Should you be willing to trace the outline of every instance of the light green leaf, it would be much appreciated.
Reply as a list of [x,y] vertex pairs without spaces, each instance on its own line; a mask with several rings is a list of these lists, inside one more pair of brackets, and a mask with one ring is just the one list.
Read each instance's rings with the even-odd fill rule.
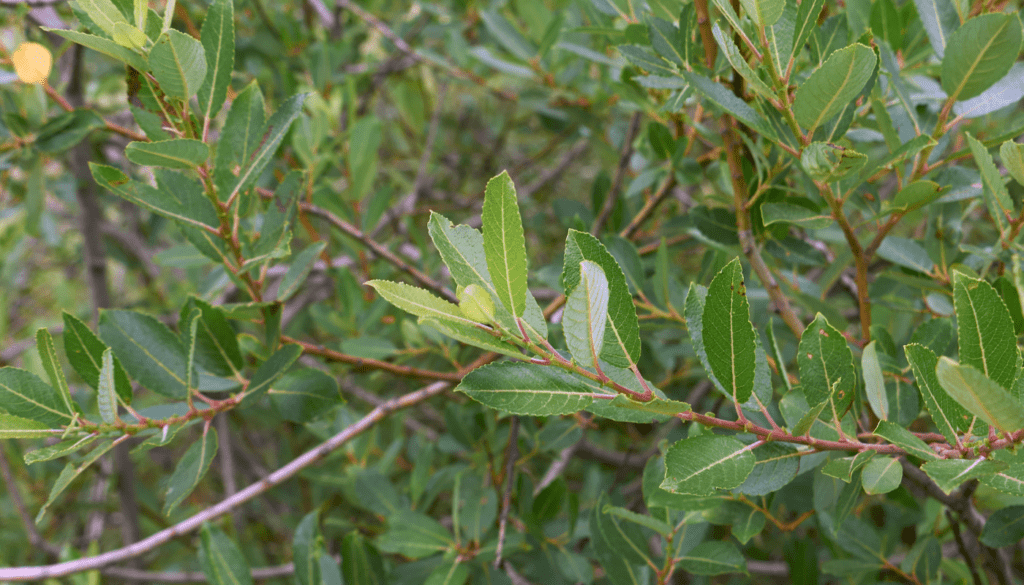
[[928,205],[942,194],[940,185],[932,181],[920,180],[911,183],[904,187],[890,200],[882,202],[882,213],[907,213]]
[[872,340],[864,349],[862,355],[862,366],[865,388],[869,404],[878,418],[884,420],[888,419],[888,410],[889,402],[885,387],[885,383],[878,357],[876,346],[876,341]]
[[1015,214],[1015,208],[1002,177],[995,165],[991,155],[986,147],[969,133],[965,133],[967,138],[970,149],[981,174],[985,192],[985,196],[995,202],[1005,219]]
[[[496,320],[507,330],[516,331],[517,327],[511,312],[499,299],[488,268],[484,250],[483,238],[479,231],[467,225],[454,225],[442,215],[432,212],[428,225],[429,234],[457,285],[464,288],[475,284],[487,290],[495,301]],[[547,324],[540,308],[532,294],[526,296],[526,307],[524,317],[528,332],[535,341],[545,340],[547,336]]]
[[253,156],[245,162],[237,179],[230,190],[229,199],[232,195],[246,190],[253,185],[275,154],[280,143],[301,111],[303,103],[308,94],[298,94],[286,100],[267,122],[265,127],[256,139],[259,145]]
[[719,489],[732,489],[742,485],[753,470],[756,458],[747,446],[733,438],[708,434],[686,439],[677,442],[668,449],[665,456],[666,472],[665,480],[661,484],[661,488],[676,493],[703,496],[713,495]]
[[773,25],[779,18],[782,14],[785,4],[785,0],[739,0],[749,18],[750,18],[756,26],[765,27]]
[[1005,390],[1011,388],[1020,366],[1012,318],[998,293],[988,282],[969,277],[959,272],[953,272],[953,296],[959,345],[959,355],[961,363],[975,367]]
[[593,399],[591,389],[587,384],[588,380],[555,368],[520,362],[500,362],[483,366],[466,375],[455,390],[465,393],[475,400],[489,407],[520,415],[543,416],[575,413],[590,405]]
[[1024,539],[1024,506],[1018,505],[1007,507],[997,510],[989,516],[979,539],[985,545],[994,548],[999,548],[1014,545]]
[[920,344],[913,343],[904,346],[907,359],[912,367],[916,383],[928,410],[937,427],[950,445],[956,445],[958,441],[958,431],[967,430],[975,418],[948,395],[939,382],[936,373],[938,358],[932,350]]
[[831,407],[827,413],[829,419],[839,419],[851,405],[856,391],[856,378],[852,352],[840,331],[830,325],[820,312],[813,322],[808,325],[801,337],[797,354],[801,386],[810,406],[816,406],[831,399]]
[[862,484],[866,493],[871,495],[888,493],[899,487],[902,477],[902,468],[897,458],[886,456],[875,458],[866,465],[861,476]]
[[960,365],[946,357],[939,358],[936,372],[939,382],[949,395],[971,413],[1004,432],[1012,432],[1024,428],[1024,407],[997,383],[970,365]]
[[217,115],[225,101],[234,63],[235,38],[233,0],[215,0],[210,6],[206,14],[201,33],[201,42],[204,48],[207,74],[199,87],[197,95],[200,114],[209,120]]
[[498,353],[522,360],[528,359],[517,346],[500,340],[500,338],[485,331],[474,325],[469,325],[428,317],[420,317],[417,322],[422,326],[430,327],[449,337],[478,348]]
[[798,122],[811,132],[838,113],[859,94],[872,76],[878,59],[874,52],[868,47],[861,44],[854,44],[834,52],[798,89],[794,101],[794,113]]
[[809,0],[800,2],[795,20],[792,51],[789,56],[798,54],[801,51],[813,32],[818,29],[817,22],[824,4],[824,0]]
[[59,458],[74,452],[87,446],[97,439],[99,435],[90,433],[46,447],[40,448],[29,452],[24,455],[25,463],[29,465],[39,462],[48,461]]
[[197,167],[206,161],[209,155],[209,147],[201,141],[190,139],[171,139],[154,142],[130,142],[125,149],[125,156],[135,164],[149,166],[188,170]]
[[716,22],[712,29],[714,37],[730,64],[747,82],[750,88],[767,100],[772,100],[776,98],[771,89],[761,79],[751,67],[731,37],[725,34]]
[[742,404],[750,398],[754,383],[755,347],[755,333],[749,319],[749,309],[741,264],[738,257],[725,266],[714,278],[709,287],[702,318],[704,346],[714,375],[723,384],[726,394],[732,398],[735,404]]
[[397,307],[412,314],[423,317],[429,317],[452,322],[475,326],[476,322],[465,317],[457,305],[435,296],[424,289],[397,282],[378,280],[371,280],[364,284],[371,286],[386,300]]
[[205,522],[200,530],[201,540],[199,555],[200,565],[209,583],[213,585],[252,585],[253,582],[248,564],[243,553],[235,543],[219,529]]
[[720,107],[744,124],[770,140],[777,140],[776,134],[764,117],[745,102],[733,94],[730,90],[706,77],[685,70],[682,75],[701,93],[712,102]]
[[527,292],[527,263],[524,234],[514,185],[506,170],[499,175],[487,182],[482,215],[484,247],[487,265],[500,301],[517,319],[524,315]]
[[141,29],[144,29],[146,25],[148,14],[148,0],[133,0],[133,14],[135,26]]
[[112,36],[115,42],[125,47],[137,52],[144,52],[145,46],[149,39],[143,31],[132,25],[125,22],[119,22],[114,25],[114,30]]
[[822,229],[832,225],[835,221],[830,214],[814,211],[803,206],[784,202],[767,202],[761,205],[761,211],[764,225],[768,226],[775,223],[786,223],[807,229]]
[[40,27],[44,31],[52,33],[90,49],[103,53],[140,71],[148,70],[146,59],[137,53],[120,45],[115,42],[100,36],[69,30],[57,29],[46,27]]
[[831,143],[813,142],[804,149],[801,155],[801,166],[813,180],[821,182],[832,182],[837,181],[855,173],[865,166],[868,160],[867,156],[850,147],[845,147]]
[[316,261],[326,246],[326,241],[321,240],[312,243],[301,252],[294,257],[279,285],[276,295],[275,300],[283,302],[290,298],[306,280]]
[[44,423],[8,414],[0,413],[0,439],[11,439],[42,438],[62,433],[63,429],[52,429]]
[[870,461],[875,454],[873,450],[866,450],[855,455],[829,460],[821,469],[822,474],[839,479],[846,483],[851,483],[855,472]]
[[676,558],[680,568],[689,573],[697,575],[716,575],[728,573],[747,573],[745,556],[731,542],[719,541],[706,541],[698,545],[685,554]]
[[563,328],[567,344],[571,354],[576,362],[582,365],[597,365],[603,345],[608,312],[608,298],[609,294],[608,281],[601,267],[590,260],[583,260],[580,264],[581,283],[569,294],[563,316]]
[[169,516],[194,489],[207,471],[218,448],[218,439],[216,429],[206,427],[202,437],[192,444],[178,463],[174,471],[168,480],[163,513]]
[[1000,157],[1004,166],[1008,172],[1018,184],[1024,186],[1024,144],[1020,144],[1016,143],[1011,140],[1007,140],[1000,146]]
[[600,357],[616,367],[628,367],[639,361],[641,348],[639,333],[639,325],[632,299],[623,272],[614,258],[597,238],[587,233],[570,229],[566,241],[562,279],[564,289],[570,296],[581,281],[580,263],[585,260],[595,262],[604,272],[609,286],[608,317],[604,345]]
[[89,18],[105,32],[109,35],[113,37],[116,23],[127,23],[127,20],[113,3],[111,0],[75,0],[75,4],[83,11],[87,14]]
[[186,397],[187,387],[185,379],[187,363],[186,351],[179,337],[154,318],[137,312],[120,310],[103,310],[100,316],[100,338],[115,352],[126,371],[144,387],[168,397],[182,399]]
[[899,425],[886,420],[882,420],[877,424],[874,434],[885,439],[890,443],[898,446],[905,450],[908,454],[925,460],[935,460],[940,458],[926,443],[905,427]]
[[615,48],[631,63],[637,67],[653,75],[672,77],[678,74],[671,62],[661,57],[645,47],[634,45],[620,45]]
[[61,365],[57,356],[52,336],[46,328],[40,328],[37,332],[36,338],[38,351],[43,368],[50,379],[51,386],[57,390],[65,406],[65,410],[71,413],[80,412],[80,407],[71,399],[70,390]]
[[377,548],[382,552],[387,553],[400,554],[412,559],[417,559],[444,551],[454,544],[452,537],[449,531],[432,518],[421,513],[408,510],[403,510],[388,518],[388,530],[377,538]]
[[161,89],[169,97],[186,100],[196,93],[205,78],[207,66],[204,48],[201,42],[188,35],[171,28],[158,38],[148,56],[149,68]]
[[114,374],[114,367],[113,354],[109,348],[102,353],[102,363],[99,376],[97,391],[98,408],[104,422],[108,424],[115,424],[119,419],[117,411],[117,395],[115,391]]
[[951,0],[914,0],[917,11],[936,56],[941,59],[945,55],[945,50],[951,36],[961,23],[955,7]]
[[928,274],[934,268],[934,264],[924,247],[915,240],[896,236],[888,236],[879,246],[876,253],[881,258],[900,266]]
[[69,410],[60,393],[52,388],[34,374],[25,370],[9,367],[0,368],[0,409],[11,415],[36,421],[44,424],[51,428],[61,428],[70,424],[74,413]]
[[921,468],[938,486],[947,495],[967,480],[990,476],[1006,467],[1005,463],[978,458],[980,459],[944,459],[925,463]]
[[1015,14],[990,13],[971,18],[950,35],[942,61],[941,82],[942,88],[953,101],[961,101],[977,96],[1005,75],[1016,60],[1021,48],[1022,36],[1021,22]]
[[460,309],[466,317],[479,323],[486,324],[494,323],[495,317],[495,305],[490,293],[480,286],[475,284],[472,284],[464,288],[460,287],[457,293],[458,304]]
[[62,471],[53,485],[46,503],[40,509],[35,519],[37,525],[41,522],[48,508],[73,481],[94,462],[107,452],[114,446],[114,442],[111,440],[97,447],[87,455],[77,468],[72,463],[68,463]]

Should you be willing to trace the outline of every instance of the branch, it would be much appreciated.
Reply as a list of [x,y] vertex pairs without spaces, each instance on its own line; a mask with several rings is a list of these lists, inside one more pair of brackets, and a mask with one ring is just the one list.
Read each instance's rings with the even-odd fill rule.
[[374,369],[387,371],[400,376],[457,382],[462,379],[463,374],[456,372],[441,372],[394,364],[380,360],[353,356],[319,345],[302,341],[286,336],[282,336],[282,343],[294,343],[302,346],[304,353],[321,356],[331,361],[351,364],[360,369],[367,370]]
[[223,515],[294,476],[304,469],[316,463],[352,439],[371,428],[394,412],[417,404],[442,393],[451,384],[438,381],[417,391],[389,401],[379,406],[361,419],[314,448],[301,455],[265,478],[247,487],[235,495],[224,500],[175,525],[134,544],[98,555],[52,565],[29,567],[0,568],[0,581],[37,581],[65,576],[102,567],[137,557],[158,547],[175,538],[196,530],[204,523]]
[[635,112],[632,117],[621,148],[621,152],[613,183],[605,198],[602,208],[591,229],[591,234],[598,235],[602,230],[613,210],[623,183],[626,170],[633,153],[633,142],[640,130],[641,112]]

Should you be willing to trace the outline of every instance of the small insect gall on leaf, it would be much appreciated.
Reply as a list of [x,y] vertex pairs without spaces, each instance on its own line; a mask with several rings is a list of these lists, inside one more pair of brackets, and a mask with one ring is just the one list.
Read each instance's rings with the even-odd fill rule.
[[52,63],[52,55],[47,48],[37,43],[28,42],[20,44],[11,57],[17,76],[22,82],[32,84],[43,84],[51,71]]
[[478,285],[471,284],[457,292],[457,297],[459,301],[459,306],[463,314],[468,318],[481,323],[489,323],[494,320],[495,310],[493,300],[488,292]]

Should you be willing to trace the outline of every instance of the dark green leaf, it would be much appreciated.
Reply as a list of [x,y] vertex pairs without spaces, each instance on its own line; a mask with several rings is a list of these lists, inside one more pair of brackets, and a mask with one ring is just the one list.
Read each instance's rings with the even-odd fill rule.
[[838,113],[860,93],[872,75],[878,60],[874,52],[869,47],[859,44],[854,44],[834,52],[797,90],[793,107],[797,121],[810,132]]
[[997,548],[1009,546],[1017,543],[1024,539],[1024,506],[1009,506],[996,511],[990,515],[986,522],[980,538],[981,542],[987,546]]
[[1021,22],[1018,16],[1013,14],[990,13],[971,18],[950,35],[942,61],[941,81],[943,90],[955,101],[969,99],[978,95],[1005,75],[1016,60],[1021,48],[1022,36]]
[[338,384],[335,378],[319,370],[307,368],[285,375],[269,392],[273,403],[280,415],[286,420],[301,424],[328,413],[341,402]]
[[298,254],[293,259],[279,285],[275,300],[283,302],[292,296],[305,281],[317,259],[326,246],[326,242],[321,240],[313,243]]
[[115,310],[103,310],[100,317],[100,337],[117,355],[125,369],[130,375],[146,388],[172,398],[184,399],[187,393],[186,375],[187,359],[186,351],[180,339],[164,325],[152,317],[131,311]]
[[1005,305],[994,288],[987,282],[969,277],[960,272],[953,272],[953,297],[956,316],[960,359],[962,363],[976,368],[1005,389],[1011,388],[1020,366],[1012,319]]
[[0,368],[0,407],[8,414],[42,423],[54,429],[64,427],[71,423],[74,413],[69,410],[60,392],[52,388],[31,372],[11,367]]
[[675,493],[706,496],[712,495],[719,489],[732,489],[742,485],[754,468],[756,458],[749,448],[735,439],[722,436],[703,435],[682,440],[672,445],[666,453],[666,476],[660,487]]
[[[65,311],[63,317],[64,325],[63,342],[68,361],[85,382],[94,389],[98,387],[102,356],[107,347],[82,321]],[[132,397],[132,390],[131,383],[120,362],[115,355],[114,361],[115,379],[115,388],[121,401],[130,406]]]
[[856,379],[852,353],[840,331],[831,326],[820,312],[801,336],[797,356],[800,374],[801,386],[810,406],[817,406],[835,396],[827,412],[827,419],[838,419],[849,407],[856,393]]
[[754,382],[755,348],[755,333],[749,319],[749,309],[741,265],[738,259],[734,259],[715,276],[709,287],[702,318],[704,346],[714,375],[724,385],[726,394],[732,397],[735,404],[746,402],[752,393]]
[[862,483],[866,493],[870,495],[888,493],[899,487],[903,475],[901,466],[897,458],[886,456],[881,456],[873,459],[865,466],[861,475]]
[[452,537],[448,530],[432,518],[421,513],[408,510],[404,510],[389,518],[387,531],[377,538],[377,546],[382,552],[400,554],[413,559],[422,558],[445,550],[454,545]]
[[989,477],[998,471],[1006,468],[1006,464],[996,461],[981,459],[945,459],[926,463],[921,468],[938,486],[944,493],[949,494],[964,482],[971,479]]
[[708,541],[700,544],[677,560],[681,568],[687,572],[697,575],[716,575],[728,573],[747,573],[745,556],[731,543],[720,541]]
[[487,406],[515,414],[538,416],[558,414],[570,414],[582,410],[592,402],[592,389],[585,378],[554,368],[519,362],[502,362],[483,366],[466,375],[456,389]]
[[168,480],[163,513],[169,516],[195,488],[206,473],[218,449],[218,437],[215,429],[206,427],[202,437],[192,444],[178,463],[174,471]]
[[197,97],[201,114],[208,119],[215,117],[224,103],[229,85],[234,62],[235,42],[233,0],[216,0],[209,6],[201,32],[201,38],[206,60],[206,75],[198,90]]
[[205,79],[207,67],[205,52],[202,44],[191,36],[170,28],[156,41],[148,56],[149,67],[138,68],[144,70],[149,69],[165,94],[169,97],[186,100],[196,93]]
[[251,378],[241,402],[239,406],[244,406],[257,399],[270,388],[298,358],[302,353],[302,346],[295,344],[287,344],[282,346],[258,368]]
[[195,168],[205,162],[209,155],[209,149],[206,144],[198,140],[186,139],[173,139],[154,142],[132,142],[127,145],[124,156],[136,164],[142,165],[186,170]]
[[712,102],[720,107],[744,124],[770,140],[777,140],[776,134],[761,114],[756,111],[725,87],[707,78],[692,72],[685,71],[681,74],[699,91]]
[[201,544],[199,554],[200,565],[209,583],[213,585],[252,585],[253,581],[250,573],[250,569],[240,548],[226,535],[219,529],[204,522],[200,532],[201,538]]

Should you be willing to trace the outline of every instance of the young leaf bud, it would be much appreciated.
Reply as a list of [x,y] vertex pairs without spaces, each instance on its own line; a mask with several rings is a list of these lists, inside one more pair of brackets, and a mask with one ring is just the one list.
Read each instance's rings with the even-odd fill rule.
[[493,321],[495,308],[494,303],[489,293],[477,284],[472,284],[458,291],[459,306],[465,316],[468,318],[481,323],[489,323]]

